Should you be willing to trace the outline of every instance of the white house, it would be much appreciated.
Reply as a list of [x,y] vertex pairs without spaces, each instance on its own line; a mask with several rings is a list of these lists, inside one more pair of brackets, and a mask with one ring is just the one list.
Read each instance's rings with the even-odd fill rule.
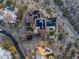
[[3,20],[4,23],[16,23],[17,18],[16,20],[17,17],[16,15],[17,9],[18,8],[12,9],[10,8],[12,7],[7,7],[4,9],[0,9],[0,20]]
[[0,47],[0,59],[12,59],[11,53],[7,50],[2,47]]

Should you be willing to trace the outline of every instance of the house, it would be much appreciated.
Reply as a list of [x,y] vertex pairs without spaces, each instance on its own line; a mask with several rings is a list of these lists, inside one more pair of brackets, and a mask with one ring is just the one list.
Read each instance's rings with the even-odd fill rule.
[[54,18],[50,18],[46,19],[42,18],[39,18],[35,20],[36,29],[38,26],[39,30],[39,31],[41,34],[43,38],[46,34],[46,37],[48,33],[48,37],[51,38],[55,38],[55,35],[54,37],[56,30],[56,19]]
[[7,50],[2,47],[0,47],[0,59],[12,59],[12,57],[11,52]]
[[39,18],[35,20],[36,30],[37,28],[38,32],[42,38],[46,38],[47,36],[46,25],[45,26],[46,22],[46,19],[44,18]]
[[[54,35],[56,31],[57,24],[56,23],[56,19],[54,18],[47,18],[47,19],[43,17],[41,17],[41,12],[39,10],[36,10],[32,11],[30,14],[29,12],[29,16],[32,18],[27,17],[25,18],[29,19],[28,18],[33,21],[31,22],[33,23],[31,23],[33,27],[33,31],[36,36],[38,33],[39,33],[42,38],[49,38],[47,37],[52,38],[56,37]],[[48,37],[48,35],[49,35],[49,36]]]
[[0,9],[0,20],[3,20],[5,24],[6,23],[16,23],[17,18],[16,14],[17,10],[17,8],[9,7],[5,7],[7,8],[2,9],[4,8]]
[[[37,47],[36,52],[36,57],[37,55],[36,59],[55,59],[53,57],[54,54],[52,50],[46,46],[48,44],[44,41],[40,41],[42,42],[37,42],[37,46],[36,49]],[[47,56],[48,56],[48,57],[47,58]],[[50,58],[50,57],[51,57],[52,58]]]
[[43,18],[39,18],[35,20],[35,24],[37,28],[38,26],[40,29],[44,29],[46,27],[45,24],[45,19]]
[[55,32],[56,26],[56,19],[54,18],[48,18],[46,21],[46,28],[50,29],[51,27]]

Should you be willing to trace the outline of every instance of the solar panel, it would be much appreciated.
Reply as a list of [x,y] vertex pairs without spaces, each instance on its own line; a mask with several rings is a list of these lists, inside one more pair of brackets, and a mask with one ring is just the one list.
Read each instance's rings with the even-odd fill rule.
[[45,20],[39,20],[41,19],[37,20],[36,21],[36,26],[39,27],[41,28],[39,29],[45,28]]
[[46,26],[49,26],[47,27],[52,26],[56,26],[56,20],[47,20],[46,22]]

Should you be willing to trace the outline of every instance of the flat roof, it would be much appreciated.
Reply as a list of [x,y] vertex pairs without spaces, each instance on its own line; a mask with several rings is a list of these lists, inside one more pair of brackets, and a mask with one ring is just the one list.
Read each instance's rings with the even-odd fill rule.
[[56,19],[54,18],[48,18],[48,20],[46,20],[46,26],[49,26],[47,27],[52,26],[56,26]]
[[40,29],[45,28],[45,19],[39,19],[41,18],[37,19],[36,18],[35,24],[36,22],[36,26],[40,28]]

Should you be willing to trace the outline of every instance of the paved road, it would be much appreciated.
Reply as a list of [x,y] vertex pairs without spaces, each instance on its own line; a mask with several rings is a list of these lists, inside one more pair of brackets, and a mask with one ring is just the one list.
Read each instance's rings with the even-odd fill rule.
[[20,59],[25,59],[25,58],[18,44],[16,40],[11,33],[5,30],[1,29],[0,28],[0,33],[1,33],[9,37],[13,43],[15,47],[16,48],[18,53],[20,57]]

